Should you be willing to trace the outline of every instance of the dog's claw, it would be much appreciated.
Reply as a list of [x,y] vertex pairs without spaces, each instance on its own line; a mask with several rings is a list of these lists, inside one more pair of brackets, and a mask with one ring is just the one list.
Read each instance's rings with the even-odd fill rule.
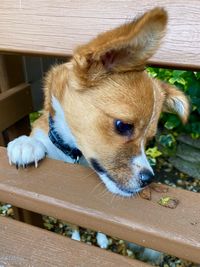
[[38,166],[38,163],[35,159],[35,168],[39,167]]

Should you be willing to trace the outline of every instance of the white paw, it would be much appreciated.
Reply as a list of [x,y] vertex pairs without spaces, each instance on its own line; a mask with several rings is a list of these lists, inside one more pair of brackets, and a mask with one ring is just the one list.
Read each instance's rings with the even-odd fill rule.
[[20,136],[14,140],[9,143],[7,148],[7,152],[9,160],[9,163],[12,164],[12,163],[16,165],[16,167],[23,166],[21,167],[26,167],[27,164],[34,163],[36,168],[38,165],[38,161],[44,158],[46,153],[46,149],[44,145],[39,141],[33,137],[24,136]]
[[80,241],[81,240],[79,231],[78,230],[74,230],[72,234],[71,239],[78,241]]
[[106,235],[102,233],[98,232],[96,237],[97,241],[97,243],[99,246],[100,247],[104,249],[106,249],[108,247],[109,243],[109,241]]

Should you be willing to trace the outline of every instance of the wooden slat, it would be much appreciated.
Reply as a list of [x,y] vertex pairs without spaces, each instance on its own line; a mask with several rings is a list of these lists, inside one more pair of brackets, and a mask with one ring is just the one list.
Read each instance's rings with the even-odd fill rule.
[[5,142],[4,137],[2,132],[0,132],[0,146],[5,146]]
[[23,60],[22,56],[16,55],[4,55],[5,68],[7,73],[9,89],[14,87],[24,82],[25,78],[24,75],[23,64]]
[[6,144],[7,145],[9,141],[11,141],[16,138],[22,135],[29,135],[31,131],[31,127],[30,123],[29,114],[19,120],[14,124],[4,131],[5,142]]
[[20,84],[20,85],[0,94],[0,131],[4,130],[8,127],[12,125],[16,122],[21,119],[32,111],[32,104],[30,86],[27,84]]
[[3,92],[9,89],[9,82],[7,70],[6,71],[5,57],[4,55],[0,55],[0,92]]
[[160,50],[150,63],[168,66],[181,67],[199,69],[200,65],[200,0],[194,0],[191,1],[183,0],[176,1],[172,0],[157,0],[153,1],[145,0],[113,0],[109,1],[105,0],[98,1],[90,0],[86,1],[78,0],[57,0],[53,1],[45,0],[26,1],[14,0],[0,1],[0,51],[10,52],[33,53],[55,55],[67,55],[71,54],[74,47],[86,42],[100,32],[110,29],[120,24],[128,21],[149,9],[156,6],[160,6],[165,7],[169,14],[169,22],[167,35],[163,44]]
[[39,267],[74,267],[78,266],[85,267],[92,267],[96,266],[109,267],[116,267],[114,266],[126,267],[130,266],[141,267],[149,266],[147,264],[118,255],[83,243],[71,240],[67,237],[63,237],[53,233],[10,219],[0,216],[0,231],[1,235],[0,258],[0,266],[17,266],[24,267],[28,266]]
[[[169,188],[169,192],[165,194],[161,193],[153,193],[151,202],[138,197],[130,199],[115,197],[110,193],[105,191],[105,187],[100,183],[99,179],[91,169],[71,164],[45,159],[40,165],[38,169],[33,168],[21,169],[17,170],[14,166],[9,166],[5,148],[0,148],[0,200],[31,211],[52,216],[88,228],[104,232],[112,236],[114,236],[168,253],[183,258],[200,263],[200,198],[199,194],[173,188]],[[160,206],[157,202],[162,196],[167,195],[177,198],[180,202],[176,209],[171,209]]]
[[12,55],[0,55],[0,92],[2,92],[6,91],[11,88],[16,86],[21,83],[24,82],[24,77],[22,61],[22,56]]

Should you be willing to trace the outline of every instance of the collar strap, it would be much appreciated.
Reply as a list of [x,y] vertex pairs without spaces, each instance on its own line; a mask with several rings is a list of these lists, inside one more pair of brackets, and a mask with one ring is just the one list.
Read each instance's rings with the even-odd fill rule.
[[80,158],[82,155],[82,153],[78,148],[72,147],[68,144],[66,143],[65,142],[62,138],[58,133],[55,128],[54,121],[51,115],[49,115],[49,131],[48,135],[52,143],[60,150],[66,155],[70,156],[74,161],[76,163],[78,163]]

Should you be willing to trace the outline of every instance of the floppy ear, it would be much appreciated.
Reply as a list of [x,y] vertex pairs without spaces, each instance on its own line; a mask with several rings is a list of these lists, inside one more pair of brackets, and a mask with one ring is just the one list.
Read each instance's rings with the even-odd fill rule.
[[189,110],[190,108],[188,99],[183,92],[177,89],[176,87],[166,83],[162,82],[160,82],[160,83],[165,95],[165,99],[163,105],[163,111],[165,112],[174,113],[178,115],[184,124],[185,122],[186,124],[189,114]]
[[117,72],[138,69],[143,69],[146,62],[156,51],[159,47],[160,41],[164,34],[167,22],[167,14],[165,10],[161,8],[156,8],[146,13],[138,19],[123,25],[113,30],[101,34],[87,44],[79,47],[75,50],[74,55],[75,63],[77,64],[79,76],[81,70],[86,71],[89,79],[96,79],[103,74],[110,72]]

